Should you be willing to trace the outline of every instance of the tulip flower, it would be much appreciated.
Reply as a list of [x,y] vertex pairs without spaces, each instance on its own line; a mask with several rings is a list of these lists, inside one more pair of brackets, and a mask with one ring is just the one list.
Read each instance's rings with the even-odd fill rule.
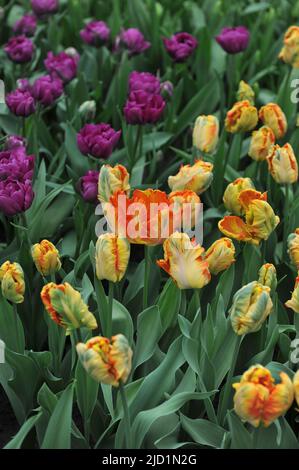
[[90,121],[94,119],[96,115],[96,102],[93,100],[87,100],[82,103],[79,108],[78,111],[81,117],[86,121]]
[[82,39],[85,43],[95,47],[99,47],[107,43],[109,39],[110,33],[110,29],[104,21],[92,21],[87,24],[83,30],[81,30],[80,35]]
[[261,107],[259,114],[259,118],[264,124],[268,126],[272,129],[274,133],[276,138],[278,139],[282,138],[285,134],[287,130],[287,122],[286,117],[279,105],[273,103],[269,103],[266,105]]
[[279,58],[288,64],[295,68],[299,68],[299,26],[290,26],[287,30],[284,36],[284,45],[280,51]]
[[14,62],[18,64],[22,64],[31,61],[33,57],[34,51],[34,45],[32,41],[24,35],[12,37],[6,45],[4,49],[10,59]]
[[256,281],[254,281],[244,286],[235,293],[230,311],[230,316],[232,327],[237,335],[243,335],[259,331],[262,325],[272,310],[273,306],[270,294],[271,290],[269,287],[263,285]]
[[216,36],[216,40],[221,47],[229,54],[235,54],[239,53],[243,51],[247,48],[250,38],[250,34],[247,28],[243,26],[236,27],[227,27],[223,28],[218,36]]
[[48,53],[47,57],[44,62],[45,67],[48,72],[52,76],[61,80],[66,84],[75,78],[77,74],[77,70],[80,57],[78,53],[74,50],[69,49],[58,53],[60,54],[55,55],[51,52]]
[[[22,182],[31,181],[33,176],[34,169],[34,165],[35,157],[32,155],[27,155],[25,147],[15,142],[15,146],[7,150],[0,152],[0,180],[4,180],[10,178]],[[9,146],[13,145],[11,140]]]
[[129,92],[140,91],[140,90],[150,94],[159,94],[161,89],[161,84],[159,78],[152,74],[148,72],[144,72],[132,71],[129,77]]
[[93,203],[96,204],[98,199],[97,197],[98,195],[98,188],[99,172],[95,170],[89,170],[85,175],[80,178],[77,184],[77,188],[83,199],[87,202]]
[[80,150],[84,155],[90,155],[96,158],[108,158],[112,153],[119,140],[121,135],[121,131],[115,131],[109,124],[103,123],[98,124],[86,124],[80,131],[77,135],[77,143]]
[[213,153],[217,146],[219,138],[219,122],[216,116],[210,115],[200,115],[196,120],[195,125],[193,131],[193,146],[199,150],[206,153]]
[[275,144],[275,135],[272,129],[268,126],[263,126],[256,131],[253,131],[250,143],[248,154],[253,160],[260,161],[265,160],[268,155],[269,155],[271,147]]
[[34,98],[30,92],[26,90],[17,89],[9,93],[6,97],[6,103],[10,111],[17,116],[26,117],[34,113],[36,109],[35,102]]
[[158,260],[156,264],[169,274],[180,289],[192,289],[201,288],[210,282],[211,276],[209,269],[209,264],[204,255],[204,249],[199,245],[193,245],[188,235],[184,233],[175,232],[163,243],[164,255],[164,259]]
[[257,126],[258,120],[258,113],[256,108],[250,104],[249,100],[245,100],[234,103],[234,105],[227,113],[225,121],[225,127],[227,131],[233,133],[242,132],[246,132],[251,130]]
[[294,387],[295,399],[297,403],[297,404],[299,408],[299,371],[298,369],[293,378],[293,383]]
[[82,343],[77,344],[76,348],[80,360],[87,373],[97,382],[119,387],[120,382],[125,383],[127,380],[131,371],[132,363],[132,351],[125,336],[119,334],[114,336],[110,339],[98,336],[88,340],[86,344]]
[[127,123],[133,125],[137,125],[154,124],[159,121],[162,115],[166,105],[166,102],[160,94],[156,94],[148,93],[142,90],[129,92],[129,96],[123,109],[125,118]]
[[173,176],[169,176],[168,181],[169,188],[173,191],[178,191],[189,190],[193,191],[197,194],[200,194],[207,190],[211,184],[213,179],[213,164],[206,162],[202,160],[198,160],[192,165],[188,164],[182,166],[177,174]]
[[294,289],[292,293],[291,299],[286,302],[285,304],[287,307],[292,309],[295,313],[299,313],[299,274],[296,279]]
[[126,168],[119,164],[113,167],[107,164],[102,166],[99,174],[98,183],[98,200],[101,202],[109,202],[112,195],[117,192],[120,191],[128,194],[130,187],[129,180],[130,176]]
[[293,264],[299,272],[299,228],[297,228],[294,233],[291,233],[288,237],[288,242],[287,240],[288,246],[288,253]]
[[10,177],[2,181],[0,179],[0,212],[3,212],[6,216],[11,217],[18,214],[22,213],[29,209],[32,203],[34,196],[31,180],[21,181]]
[[32,87],[32,94],[35,99],[44,106],[51,106],[63,93],[63,83],[60,79],[53,77],[49,75],[45,75],[35,80],[35,81]]
[[24,299],[25,288],[24,273],[22,267],[17,263],[11,263],[10,261],[6,261],[1,265],[0,270],[0,277],[1,289],[3,297],[15,304],[23,303]]
[[114,234],[110,233],[99,235],[96,245],[96,275],[99,280],[105,279],[112,282],[119,282],[124,277],[128,264],[130,256],[130,243],[125,238],[121,238]]
[[242,80],[241,80],[239,84],[239,87],[237,93],[237,101],[242,101],[246,100],[250,102],[250,104],[254,105],[255,99],[255,94],[253,90],[250,86],[249,84]]
[[278,224],[280,220],[278,216],[276,216],[271,206],[266,202],[267,197],[266,193],[263,194],[253,190],[249,189],[241,192],[239,196],[239,201],[245,214],[245,222],[242,218],[235,216],[225,216],[218,224],[219,230],[227,236],[237,240],[254,244],[258,244],[263,240],[267,240]]
[[32,246],[31,251],[32,257],[36,267],[39,273],[43,276],[47,276],[51,275],[60,270],[61,266],[61,260],[60,262],[59,252],[56,248],[50,241],[46,240],[42,240],[41,242],[36,244]]
[[228,238],[224,237],[215,241],[208,249],[205,254],[205,260],[208,261],[209,269],[212,275],[217,275],[218,273],[227,269],[235,262],[235,248],[233,242]]
[[259,277],[258,282],[263,285],[271,288],[271,292],[275,292],[277,285],[277,280],[276,269],[274,265],[269,263],[266,263],[260,268],[259,273]]
[[227,186],[223,196],[223,201],[225,206],[228,211],[236,215],[244,215],[244,209],[239,201],[239,196],[242,191],[248,189],[254,189],[254,184],[250,178],[238,178]]
[[164,38],[163,40],[165,48],[168,53],[172,59],[176,62],[183,62],[187,60],[189,56],[193,53],[196,48],[198,44],[197,39],[190,34],[186,32],[175,33],[171,38]]
[[31,6],[35,14],[39,17],[43,17],[54,13],[58,10],[59,2],[58,0],[31,0]]
[[270,153],[267,158],[268,164],[268,168],[274,180],[279,184],[290,184],[295,183],[298,179],[298,169],[297,160],[294,154],[292,146],[287,142],[282,148],[278,145],[273,146]]
[[70,284],[66,283],[58,285],[54,283],[49,283],[42,288],[41,295],[42,301],[46,310],[54,322],[66,329],[67,333],[75,329],[83,327],[93,330],[97,328],[97,323],[95,318],[88,308],[81,297],[80,293],[73,288]]
[[151,46],[150,42],[146,41],[142,33],[136,28],[131,28],[122,31],[120,35],[116,39],[115,51],[119,50],[122,45],[127,50],[130,57],[140,54],[146,50]]
[[14,33],[28,36],[33,36],[35,33],[37,26],[37,20],[34,14],[26,14],[14,23],[13,29]]
[[253,426],[257,428],[260,424],[267,427],[277,418],[285,414],[292,404],[294,397],[294,393],[292,381],[286,373],[282,372],[279,374],[282,381],[276,384],[270,371],[266,368],[258,364],[251,367],[243,374],[239,383],[235,383],[232,387],[236,390],[234,398],[234,407],[235,411],[243,421],[249,422]]

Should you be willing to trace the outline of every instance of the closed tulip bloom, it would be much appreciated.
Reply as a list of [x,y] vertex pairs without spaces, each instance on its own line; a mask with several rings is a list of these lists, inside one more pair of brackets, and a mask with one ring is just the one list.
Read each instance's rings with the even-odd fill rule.
[[107,25],[104,21],[92,21],[87,24],[83,30],[81,30],[80,35],[82,39],[85,43],[95,47],[99,47],[105,44],[109,39],[110,34],[110,30]]
[[54,322],[67,330],[67,333],[74,329],[84,327],[92,330],[97,328],[97,323],[95,318],[88,308],[81,297],[80,293],[73,288],[70,284],[66,283],[58,285],[54,283],[49,283],[42,288],[41,295],[42,301],[46,310]]
[[220,272],[225,270],[229,268],[235,261],[235,248],[233,243],[231,239],[224,237],[215,241],[208,249],[205,254],[205,258],[208,262],[210,274],[216,275]]
[[86,174],[79,179],[77,184],[77,188],[83,199],[87,202],[95,204],[97,203],[98,184],[99,176],[99,172],[95,170],[89,170]]
[[116,39],[116,51],[122,46],[128,50],[128,56],[132,56],[140,54],[146,50],[151,46],[150,42],[146,41],[142,33],[136,28],[131,28],[122,31],[120,35]]
[[24,300],[25,287],[24,274],[22,267],[17,263],[12,263],[9,261],[5,261],[0,268],[0,279],[1,289],[3,297],[13,303],[18,304],[23,302]]
[[262,325],[272,310],[273,306],[270,294],[271,291],[269,287],[263,285],[256,281],[254,281],[244,286],[235,293],[230,311],[230,316],[232,327],[237,335],[243,335],[259,331]]
[[234,403],[234,407],[235,411],[242,420],[249,423],[256,428],[262,425],[266,428],[277,418],[285,414],[292,404],[294,397],[294,393],[292,381],[286,373],[282,372],[279,374],[281,381],[275,385],[275,381],[270,371],[261,365],[254,365],[247,370],[242,376],[240,382],[233,385],[235,390]]
[[294,289],[292,293],[291,299],[286,302],[285,304],[287,307],[292,309],[295,313],[299,313],[299,274],[298,277],[296,279]]
[[93,120],[95,118],[96,114],[96,102],[93,100],[90,100],[83,102],[80,106],[78,110],[80,115],[84,120],[89,121]]
[[13,27],[13,31],[17,34],[19,34],[29,36],[33,36],[35,33],[37,26],[37,20],[34,14],[26,14],[18,20],[16,22]]
[[10,59],[14,62],[18,64],[25,63],[31,61],[33,56],[34,50],[34,45],[32,41],[24,35],[19,35],[21,36],[16,36],[11,38],[6,45],[4,49]]
[[254,189],[254,184],[250,178],[238,178],[227,186],[223,196],[223,201],[226,209],[236,215],[240,215],[244,214],[244,209],[241,204],[239,200],[239,196],[242,191],[248,189]]
[[267,158],[269,171],[275,181],[279,184],[291,184],[297,182],[298,178],[298,167],[297,160],[294,154],[293,147],[287,142],[282,148],[278,145],[273,146],[270,153]]
[[36,267],[40,274],[44,276],[48,276],[60,270],[61,264],[59,253],[54,244],[47,240],[42,240],[41,242],[36,244],[32,246],[31,251],[32,257]]
[[243,100],[235,103],[234,105],[227,113],[225,121],[225,127],[227,131],[232,133],[245,132],[249,131],[256,127],[258,120],[258,113],[256,108],[247,100]]
[[252,159],[258,161],[264,161],[269,154],[271,148],[275,142],[275,136],[273,130],[268,126],[263,126],[255,132],[254,130],[251,137],[250,144],[248,154]]
[[255,99],[255,94],[253,90],[249,84],[242,80],[241,80],[239,84],[239,87],[237,93],[237,101],[242,101],[247,100],[251,103],[250,104],[254,105]]
[[21,181],[10,177],[0,182],[0,212],[3,212],[5,215],[10,217],[24,212],[31,206],[34,197],[34,193],[32,188],[32,184],[31,180]]
[[232,54],[240,53],[246,49],[248,45],[250,37],[250,34],[247,28],[243,26],[239,26],[235,27],[227,27],[223,28],[218,36],[216,36],[216,40],[218,43],[227,53]]
[[187,190],[176,191],[172,191],[169,195],[169,200],[172,207],[171,209],[173,213],[173,229],[176,230],[182,226],[185,220],[185,224],[189,224],[186,230],[187,231],[195,226],[199,213],[201,201],[198,195],[193,191]]
[[24,182],[32,180],[34,169],[34,163],[35,159],[33,155],[27,155],[26,150],[24,146],[17,146],[7,150],[0,152],[0,180],[7,180],[8,178],[12,178],[20,182]]
[[80,361],[87,372],[96,382],[111,385],[115,387],[119,386],[120,382],[125,383],[127,380],[131,371],[132,363],[132,357],[133,353],[125,336],[119,334],[111,337],[111,339],[99,336],[91,338],[86,344],[82,343],[77,344],[76,348]]
[[299,68],[299,26],[290,26],[287,30],[284,36],[284,45],[280,51],[279,58],[288,64],[295,68]]
[[167,239],[165,241],[163,245],[164,253],[164,259],[158,260],[157,263],[161,268],[169,274],[177,285],[179,289],[192,289],[201,288],[210,282],[211,276],[209,269],[209,264],[204,255],[204,249],[199,245],[193,245],[188,235],[184,233],[175,232]]
[[264,124],[268,126],[272,129],[274,133],[276,138],[278,139],[282,138],[285,134],[287,130],[287,122],[286,117],[280,106],[275,103],[269,103],[261,108],[259,112],[259,117]]
[[263,285],[269,287],[270,287],[272,293],[275,292],[277,285],[277,278],[276,269],[274,265],[270,263],[266,263],[260,268],[259,273],[259,277],[258,282]]
[[206,162],[202,160],[198,160],[192,165],[188,164],[182,166],[177,174],[173,176],[169,176],[168,181],[169,186],[172,191],[183,190],[189,190],[193,191],[198,194],[200,194],[207,190],[210,186],[213,180],[213,164]]
[[52,76],[61,80],[65,83],[68,83],[76,77],[78,65],[80,58],[79,54],[74,50],[70,48],[55,55],[51,52],[48,53],[47,57],[44,62],[45,67],[48,72]]
[[81,129],[77,135],[77,143],[80,150],[84,155],[90,155],[96,158],[108,158],[112,153],[119,140],[121,135],[121,131],[115,131],[109,124],[103,123],[98,124],[87,124]]
[[58,10],[59,2],[58,0],[31,0],[31,6],[35,14],[39,17],[41,17],[49,15],[54,13]]
[[126,168],[122,165],[118,164],[113,167],[107,164],[102,166],[100,172],[98,180],[98,200],[101,202],[109,202],[111,196],[115,193],[119,191],[129,194],[130,187],[129,180],[130,176]]
[[193,145],[199,150],[206,153],[213,153],[217,146],[219,138],[219,122],[216,116],[210,115],[200,115],[196,120],[195,125],[193,131]]
[[152,94],[160,94],[161,85],[160,80],[154,75],[148,72],[144,72],[132,71],[129,77],[129,92],[139,91],[141,90],[147,93]]
[[45,75],[36,79],[32,87],[32,94],[35,99],[44,106],[51,106],[63,93],[63,82],[59,79],[53,77],[49,75]]
[[297,228],[294,233],[291,233],[288,237],[288,253],[293,264],[299,272],[299,228]]
[[183,62],[187,60],[189,56],[193,53],[197,46],[198,42],[196,38],[190,34],[186,32],[180,32],[175,34],[170,38],[164,38],[163,40],[165,48],[168,53],[172,59],[176,62]]
[[6,97],[6,103],[10,111],[17,116],[27,117],[35,112],[35,102],[34,98],[30,92],[25,90],[16,89],[10,93]]
[[243,210],[245,213],[245,222],[242,218],[235,216],[226,216],[219,222],[218,226],[220,231],[229,237],[237,240],[254,244],[258,244],[263,240],[267,240],[278,224],[280,220],[278,216],[276,216],[272,208],[268,203],[266,193],[263,194],[249,189],[241,192],[239,196],[239,201]]
[[125,238],[121,238],[114,234],[110,233],[106,233],[99,236],[97,241],[95,254],[96,258],[96,274],[98,279],[101,280],[105,279],[112,282],[119,282],[124,276],[129,263],[130,253],[130,243]]
[[123,109],[125,118],[127,123],[133,125],[138,125],[153,124],[157,122],[161,117],[166,106],[166,102],[160,94],[154,94],[146,92],[142,90],[139,90],[130,92],[129,96]]
[[299,405],[299,371],[298,369],[294,376],[293,381],[295,397],[298,407]]

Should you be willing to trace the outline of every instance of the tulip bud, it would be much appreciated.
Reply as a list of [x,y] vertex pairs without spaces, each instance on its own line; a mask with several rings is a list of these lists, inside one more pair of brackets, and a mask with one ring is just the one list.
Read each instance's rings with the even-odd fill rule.
[[112,195],[116,193],[121,191],[129,194],[130,187],[129,180],[130,176],[126,168],[119,164],[113,167],[107,164],[102,166],[100,171],[98,183],[98,198],[100,202],[109,202]]
[[294,288],[291,299],[286,302],[285,304],[287,307],[292,309],[295,313],[299,313],[299,274],[296,279]]
[[213,164],[206,162],[202,160],[198,160],[192,165],[185,165],[181,167],[178,173],[174,176],[169,176],[168,181],[169,186],[172,191],[191,190],[198,194],[200,194],[207,190],[211,184],[213,179]]
[[286,413],[292,404],[294,397],[293,385],[291,380],[287,374],[283,372],[279,373],[281,382],[276,384],[270,371],[266,368],[258,364],[249,368],[242,376],[240,382],[233,385],[233,388],[236,390],[234,398],[234,407],[235,411],[242,420],[250,423],[252,426],[257,427],[262,423],[266,428],[276,419]]
[[13,303],[18,304],[24,301],[25,286],[24,277],[24,273],[22,267],[17,263],[12,263],[9,261],[5,261],[0,268],[0,277],[1,289],[3,297]]
[[91,121],[95,118],[96,114],[96,103],[94,100],[90,100],[82,103],[79,108],[79,113],[82,117],[83,119],[87,121]]
[[173,209],[173,228],[172,232],[181,229],[182,224],[188,224],[188,230],[195,226],[199,216],[200,215],[201,203],[199,196],[193,191],[189,190],[184,190],[180,191],[174,191],[169,194],[169,201]]
[[266,126],[262,126],[261,128],[256,131],[253,131],[250,143],[248,154],[253,160],[260,161],[265,160],[268,155],[271,148],[275,142],[275,137],[274,133],[270,127]]
[[261,284],[256,281],[254,281],[244,286],[235,293],[230,311],[230,316],[233,329],[237,335],[247,334],[259,331],[262,325],[272,310],[273,304],[270,295],[270,288]]
[[285,134],[287,130],[287,122],[286,117],[279,105],[273,103],[269,103],[262,107],[259,112],[259,117],[264,124],[268,126],[272,129],[274,133],[276,138],[278,139],[282,138]]
[[295,397],[296,402],[299,407],[299,371],[298,369],[294,376],[293,381]]
[[161,83],[160,90],[161,94],[164,99],[169,99],[172,97],[174,88],[173,83],[169,81],[166,81]]
[[267,158],[268,164],[268,168],[274,180],[279,184],[290,184],[295,183],[298,179],[298,167],[296,158],[294,154],[292,146],[288,143],[281,147],[278,145],[273,146],[271,152]]
[[262,266],[259,271],[259,277],[258,282],[263,285],[269,287],[270,287],[272,293],[275,292],[277,285],[277,280],[276,269],[274,265],[269,263],[267,263]]
[[235,261],[235,248],[233,242],[228,238],[224,237],[215,241],[206,252],[205,257],[206,261],[208,261],[209,267],[211,274],[216,275],[220,272],[225,270],[229,268]]
[[163,245],[164,253],[164,259],[158,260],[157,265],[169,274],[177,285],[179,289],[190,289],[201,288],[210,282],[211,276],[209,270],[209,265],[208,261],[204,259],[204,249],[199,245],[194,246],[191,241],[188,235],[184,233],[175,232],[167,239],[165,241]]
[[293,264],[299,272],[299,228],[297,228],[294,233],[291,233],[288,237],[288,242],[287,240],[288,246],[288,253]]
[[227,131],[233,133],[242,132],[246,132],[251,130],[257,126],[258,120],[258,113],[256,108],[250,104],[249,100],[245,100],[234,103],[234,105],[227,113],[225,121],[225,127]]
[[241,215],[245,212],[239,201],[239,196],[241,192],[246,189],[254,189],[254,184],[250,178],[238,178],[227,186],[223,197],[223,201],[225,206],[228,211],[233,213],[237,215]]
[[84,327],[92,330],[97,328],[97,323],[95,318],[88,308],[81,297],[80,293],[73,288],[70,284],[66,283],[59,285],[53,283],[49,283],[42,288],[41,295],[42,301],[46,310],[54,322],[67,330],[67,333],[74,329]]
[[112,282],[119,282],[124,277],[128,264],[130,256],[130,244],[127,239],[118,237],[117,235],[110,233],[99,235],[96,245],[96,274],[98,279],[101,280],[105,279]]
[[242,80],[241,80],[239,84],[239,87],[237,93],[237,101],[242,101],[247,100],[252,105],[254,105],[255,99],[255,94],[253,90],[250,86],[249,84]]
[[80,360],[87,373],[97,382],[111,385],[115,387],[119,386],[120,382],[125,383],[127,380],[131,370],[132,356],[132,351],[125,336],[118,334],[110,339],[98,336],[88,340],[86,344],[82,343],[77,344],[76,348]]
[[32,246],[31,251],[32,257],[36,267],[40,274],[44,276],[48,276],[55,273],[55,272],[60,270],[61,266],[60,258],[59,256],[59,252],[53,244],[47,240],[42,240],[41,242],[36,244]]
[[284,45],[280,52],[278,57],[286,63],[291,65],[295,68],[299,68],[299,26],[290,26],[287,30],[284,36]]
[[219,123],[217,117],[212,115],[200,115],[196,120],[195,125],[193,131],[193,146],[199,150],[206,153],[213,153],[216,148],[219,138]]

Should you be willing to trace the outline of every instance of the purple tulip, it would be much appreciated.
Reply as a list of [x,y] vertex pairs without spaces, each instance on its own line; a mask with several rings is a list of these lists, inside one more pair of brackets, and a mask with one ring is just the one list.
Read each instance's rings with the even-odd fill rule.
[[129,91],[131,92],[135,91],[142,90],[148,93],[155,94],[160,94],[160,81],[157,77],[150,73],[146,72],[141,72],[133,71],[129,77]]
[[175,62],[184,62],[193,52],[198,45],[198,41],[190,34],[186,32],[183,32],[174,34],[170,39],[165,38],[163,39],[164,45],[169,55],[173,58]]
[[247,28],[243,26],[239,26],[234,28],[223,28],[218,36],[216,36],[216,40],[220,45],[227,53],[234,54],[244,51],[247,47],[250,39],[250,34]]
[[80,33],[81,38],[84,42],[92,46],[98,47],[103,45],[103,44],[107,43],[110,34],[110,30],[107,25],[104,21],[92,21],[86,25],[84,29]]
[[49,75],[45,75],[37,79],[34,83],[32,89],[32,94],[35,99],[45,106],[49,106],[53,104],[55,100],[61,96],[63,92],[63,84],[61,80],[53,77]]
[[6,103],[11,112],[17,116],[27,117],[35,112],[35,102],[33,97],[29,91],[18,89],[10,93],[6,97]]
[[86,174],[79,179],[77,186],[77,188],[83,199],[87,202],[93,203],[97,203],[98,187],[99,171],[89,170]]
[[161,116],[165,107],[166,103],[161,95],[155,94],[150,94],[140,90],[141,91],[131,92],[124,108],[124,112],[125,118],[128,124],[139,124],[156,123]]
[[28,36],[33,36],[35,33],[37,25],[37,21],[35,15],[31,14],[25,14],[24,16],[17,21],[16,22],[13,27],[13,31],[18,34],[20,34]]
[[26,148],[26,142],[24,138],[20,136],[16,135],[11,135],[7,137],[5,144],[5,149],[7,150],[11,150],[16,149],[22,147]]
[[19,64],[24,63],[31,61],[33,56],[34,50],[34,46],[31,40],[24,35],[19,35],[21,36],[16,36],[11,38],[6,45],[4,49],[10,59],[14,62]]
[[49,52],[46,59],[44,63],[47,70],[53,77],[61,79],[64,83],[68,83],[76,77],[77,72],[77,68],[79,60],[79,54],[72,54],[64,52],[58,53],[60,54],[55,55],[51,52]]
[[24,182],[9,178],[0,182],[0,210],[7,216],[13,216],[17,214],[21,213],[25,211],[31,206],[33,199],[34,195],[31,181],[28,180]]
[[49,15],[55,13],[58,9],[59,4],[58,0],[31,0],[31,6],[35,14],[39,17],[41,17]]
[[28,79],[24,78],[24,79],[22,78],[17,80],[17,89],[23,91],[27,91],[31,93],[32,93],[32,87]]
[[10,178],[23,182],[28,180],[32,180],[34,168],[34,155],[28,155],[27,157],[25,147],[19,147],[4,151],[0,152],[0,180]]
[[148,49],[151,45],[150,42],[146,41],[142,33],[136,28],[129,28],[129,29],[122,31],[120,35],[116,38],[116,49],[117,51],[122,44],[128,51],[130,56],[136,55],[141,53]]
[[90,155],[97,158],[108,158],[111,154],[114,148],[117,144],[121,135],[121,131],[115,131],[110,125],[105,123],[99,124],[86,124],[80,131],[77,135],[77,140],[78,146],[81,152],[85,155]]

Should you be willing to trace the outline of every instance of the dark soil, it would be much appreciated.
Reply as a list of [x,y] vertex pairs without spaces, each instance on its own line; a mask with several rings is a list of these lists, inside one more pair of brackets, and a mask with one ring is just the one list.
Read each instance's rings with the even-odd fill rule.
[[14,415],[13,411],[4,391],[0,385],[0,448],[3,448],[17,432],[20,427]]

